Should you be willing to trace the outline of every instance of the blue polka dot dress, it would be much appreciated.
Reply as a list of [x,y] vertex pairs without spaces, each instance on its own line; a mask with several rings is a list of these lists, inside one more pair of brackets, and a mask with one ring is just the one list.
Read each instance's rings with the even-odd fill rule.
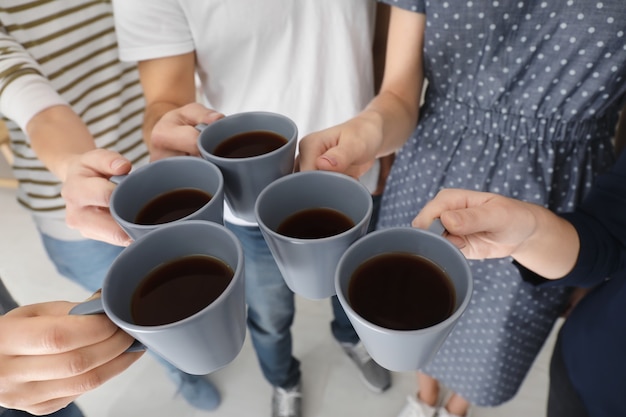
[[[384,192],[378,227],[408,226],[418,211],[442,188],[460,188],[494,192],[542,205],[559,212],[572,210],[590,188],[596,174],[605,170],[615,161],[611,143],[620,109],[626,104],[626,4],[623,0],[594,0],[456,1],[384,0],[391,5],[426,14],[424,57],[425,74],[429,84],[417,129],[398,154]],[[424,371],[479,406],[497,406],[514,396],[568,299],[568,290],[539,288],[521,279],[517,269],[510,259],[470,262],[476,284],[471,305],[434,360]]]

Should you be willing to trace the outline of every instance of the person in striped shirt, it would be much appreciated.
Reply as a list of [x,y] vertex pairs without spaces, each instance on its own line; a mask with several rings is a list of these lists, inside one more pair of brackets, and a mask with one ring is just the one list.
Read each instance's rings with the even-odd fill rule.
[[[86,171],[82,161],[85,154],[97,158],[100,153],[113,152],[121,154],[128,160],[122,170],[148,163],[148,151],[142,136],[142,123],[145,103],[136,65],[119,61],[111,1],[76,0],[46,1],[3,0],[0,6],[0,112],[9,130],[11,147],[14,154],[13,172],[19,183],[17,194],[18,202],[31,213],[47,253],[59,272],[91,292],[99,289],[110,264],[124,247],[84,237],[81,233],[68,227],[65,218],[66,203],[61,193],[62,186],[71,171]],[[178,390],[193,407],[210,410],[216,408],[220,401],[219,394],[207,378],[185,374],[166,364],[170,378],[179,386]]]

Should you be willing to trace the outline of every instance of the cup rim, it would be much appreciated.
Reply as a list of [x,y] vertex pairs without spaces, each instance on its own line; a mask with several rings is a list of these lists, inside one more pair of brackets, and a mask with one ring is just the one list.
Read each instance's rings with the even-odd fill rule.
[[[224,177],[219,167],[210,161],[200,157],[185,155],[179,155],[165,158],[152,162],[150,162],[130,172],[127,178],[123,179],[120,183],[116,185],[111,195],[109,206],[111,215],[118,224],[123,224],[138,230],[146,231],[150,231],[158,227],[162,227],[166,225],[170,225],[182,221],[186,221],[200,210],[204,208],[212,202],[214,197],[224,192]],[[216,192],[212,195],[211,199],[202,206],[193,212],[183,217],[167,222],[154,225],[150,224],[139,224],[124,218],[113,208],[116,200],[121,192],[124,190],[124,183],[129,180],[134,180],[130,177],[138,174],[140,175],[149,169],[154,169],[154,165],[162,165],[174,163],[181,160],[187,163],[199,163],[210,169],[215,173],[218,183]]]
[[[330,171],[316,170],[311,171],[302,171],[291,173],[280,178],[267,185],[261,192],[257,198],[254,208],[254,213],[258,225],[275,238],[282,241],[287,241],[310,244],[318,244],[323,245],[329,240],[334,240],[350,233],[356,229],[360,229],[368,223],[371,217],[373,210],[373,204],[371,195],[365,186],[355,179],[344,174]],[[315,239],[291,237],[278,233],[267,225],[259,215],[259,211],[260,203],[271,189],[284,183],[293,181],[302,176],[317,176],[320,175],[339,178],[342,180],[347,180],[358,184],[367,195],[368,206],[365,215],[352,227],[340,233],[330,236]]]
[[[298,129],[296,123],[289,117],[280,113],[265,111],[245,111],[231,114],[215,121],[203,128],[198,135],[197,143],[197,147],[203,157],[209,161],[213,160],[218,161],[223,164],[228,163],[239,163],[243,160],[253,161],[284,150],[290,144],[297,141],[298,137]],[[285,138],[287,142],[274,150],[258,155],[247,157],[224,157],[216,155],[208,150],[202,145],[203,140],[203,132],[208,129],[217,124],[231,121],[241,117],[256,116],[269,116],[281,119],[293,127],[294,134],[289,137],[268,129],[256,129],[256,131],[273,132]],[[233,136],[232,135],[219,142],[220,144],[225,140]]]
[[[335,284],[336,294],[343,308],[350,311],[353,317],[364,325],[380,333],[390,333],[396,335],[413,335],[426,334],[443,331],[450,323],[456,321],[464,313],[472,298],[474,282],[472,273],[466,258],[459,249],[441,235],[428,230],[411,227],[403,227],[399,226],[374,231],[366,235],[352,244],[341,256],[335,271]],[[445,319],[431,326],[425,328],[410,330],[399,330],[386,328],[371,322],[364,318],[353,309],[347,299],[344,295],[339,284],[340,278],[339,274],[348,256],[353,252],[361,245],[372,239],[376,239],[381,235],[393,233],[394,234],[401,233],[425,233],[443,242],[457,253],[463,261],[461,265],[466,275],[469,276],[467,292],[459,305],[452,314]],[[383,250],[377,254],[389,253]]]
[[[197,312],[183,319],[174,322],[161,325],[150,326],[140,325],[130,322],[122,318],[112,310],[106,297],[106,294],[110,279],[112,267],[106,276],[102,286],[102,304],[106,315],[111,318],[117,323],[119,322],[124,324],[124,329],[139,333],[148,333],[161,331],[172,327],[176,327],[191,321],[195,320],[197,316],[206,311],[217,308],[217,304],[235,290],[237,273],[243,273],[244,261],[244,257],[242,245],[234,233],[224,226],[213,222],[202,220],[189,220],[181,223],[173,223],[166,224],[140,237],[132,243],[119,254],[114,263],[120,262],[131,255],[134,246],[141,245],[143,241],[165,233],[172,228],[185,228],[200,227],[218,229],[227,235],[234,242],[237,253],[237,264],[233,271],[233,277],[230,282],[221,294],[209,304]],[[158,266],[158,263],[151,268]],[[243,279],[245,277],[240,277],[239,280]]]

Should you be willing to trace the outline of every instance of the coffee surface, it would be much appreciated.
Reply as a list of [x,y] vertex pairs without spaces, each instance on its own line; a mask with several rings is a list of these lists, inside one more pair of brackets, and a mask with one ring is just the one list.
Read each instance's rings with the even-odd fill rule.
[[432,326],[446,319],[453,313],[456,300],[453,284],[448,276],[438,265],[423,257],[406,253],[389,253],[375,256],[358,267],[351,276],[348,288],[348,300],[351,307],[362,317],[370,322],[385,328],[397,330],[416,330]]
[[282,235],[295,238],[306,239],[318,239],[333,236],[347,231],[355,225],[353,221],[346,215],[336,210],[328,208],[313,208],[299,211],[289,216],[283,220],[277,228],[276,232]]
[[227,158],[244,158],[256,156],[271,152],[279,148],[287,143],[287,139],[280,135],[269,131],[253,131],[243,133],[230,137],[218,145],[212,153],[217,156]]
[[135,224],[150,225],[161,224],[177,220],[187,216],[193,213],[208,203],[211,199],[212,195],[202,190],[194,188],[181,188],[161,194],[151,200],[143,206],[134,219]]
[[176,322],[197,313],[209,305],[222,294],[232,280],[234,273],[231,267],[221,260],[207,255],[189,255],[167,262],[157,267],[144,277],[133,294],[131,304],[131,314],[135,324],[146,326],[156,326]]

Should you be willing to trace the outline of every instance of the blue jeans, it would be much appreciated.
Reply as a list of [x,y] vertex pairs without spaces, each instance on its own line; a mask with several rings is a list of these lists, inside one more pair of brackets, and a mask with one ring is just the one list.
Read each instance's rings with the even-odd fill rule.
[[[70,403],[67,407],[45,416],[50,417],[82,417],[84,416],[82,412],[74,403]],[[5,410],[3,413],[0,409],[0,417],[29,417],[33,415],[24,411],[16,410]]]
[[[289,388],[296,384],[301,376],[299,362],[292,354],[292,338],[290,329],[294,319],[295,309],[293,292],[287,286],[258,227],[242,226],[225,222],[225,226],[235,233],[243,247],[245,262],[246,296],[248,307],[248,326],[251,337],[263,374],[271,385],[285,388]],[[360,340],[336,296],[332,296],[331,302],[334,318],[331,324],[331,331],[337,342],[355,344]],[[374,207],[368,231],[372,231],[376,225],[381,197],[373,196]]]
[[246,296],[246,300],[248,308],[247,323],[253,345],[262,371],[267,381],[273,386],[289,388],[295,385],[300,379],[300,363],[292,354],[292,341],[291,328],[295,312],[294,294],[287,286],[258,227],[242,226],[225,222],[225,226],[233,232],[241,242],[244,253],[244,261]]
[[[341,305],[337,297],[338,296],[332,296],[331,301],[334,317],[333,321],[331,323],[331,331],[336,340],[341,343],[357,344],[360,340]],[[382,199],[382,195],[372,196],[373,200],[373,211],[367,232],[369,233],[375,229],[378,218],[378,214],[380,210],[380,204]]]
[[94,292],[101,288],[103,281],[110,266],[116,257],[121,253],[124,248],[93,240],[68,241],[57,239],[41,233],[42,241],[49,257],[54,264],[58,272],[62,275],[77,283],[88,290]]

